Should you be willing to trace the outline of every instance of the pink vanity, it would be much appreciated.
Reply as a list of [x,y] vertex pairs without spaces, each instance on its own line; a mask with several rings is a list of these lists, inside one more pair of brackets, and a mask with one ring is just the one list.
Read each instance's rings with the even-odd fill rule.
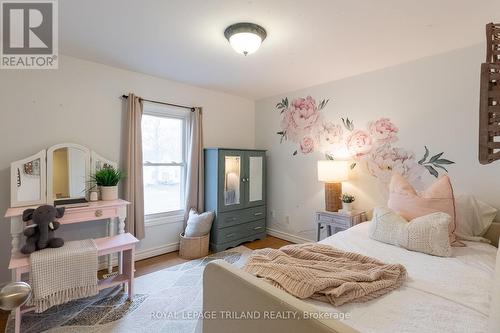
[[[65,224],[84,223],[92,221],[100,221],[107,224],[107,237],[95,238],[98,256],[107,256],[108,273],[112,272],[112,254],[118,253],[118,273],[98,281],[98,287],[102,289],[118,285],[124,285],[128,291],[129,297],[133,297],[134,263],[135,246],[138,241],[131,233],[125,233],[125,221],[127,214],[127,207],[130,203],[121,199],[109,201],[100,201],[88,202],[88,193],[92,184],[89,176],[105,166],[117,166],[115,162],[105,159],[95,152],[83,146],[70,143],[66,143],[53,146],[34,155],[11,163],[11,208],[7,209],[4,217],[10,220],[11,246],[11,259],[8,268],[12,270],[12,281],[20,281],[23,273],[30,272],[30,257],[21,253],[20,249],[24,242],[23,232],[27,224],[22,219],[24,210],[46,204],[56,205],[69,202],[63,217],[57,220],[63,229]],[[19,332],[22,313],[30,311],[30,308],[18,308],[15,312],[15,332]]]

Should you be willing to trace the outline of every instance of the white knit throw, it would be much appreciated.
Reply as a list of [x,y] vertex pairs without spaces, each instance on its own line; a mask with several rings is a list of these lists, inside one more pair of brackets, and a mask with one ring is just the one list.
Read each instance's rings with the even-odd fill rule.
[[98,294],[97,274],[98,264],[97,247],[92,239],[66,242],[62,248],[50,248],[35,252],[30,255],[30,262],[31,268],[30,277],[30,281],[33,291],[32,305],[34,305],[36,314],[42,312],[53,306],[61,304],[77,299],[92,296]]

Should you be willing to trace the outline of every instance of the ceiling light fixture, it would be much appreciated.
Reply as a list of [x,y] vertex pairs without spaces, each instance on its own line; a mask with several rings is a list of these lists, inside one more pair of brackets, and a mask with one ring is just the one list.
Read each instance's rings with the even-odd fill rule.
[[262,27],[256,24],[250,23],[238,23],[231,25],[224,30],[224,35],[231,45],[234,50],[239,53],[246,55],[251,54],[257,51],[264,40],[267,36],[266,30]]

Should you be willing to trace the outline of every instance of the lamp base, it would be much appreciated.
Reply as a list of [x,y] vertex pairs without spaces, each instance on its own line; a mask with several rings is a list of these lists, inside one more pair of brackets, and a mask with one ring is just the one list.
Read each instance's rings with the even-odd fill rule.
[[342,184],[343,183],[340,182],[336,183],[325,183],[325,209],[326,211],[335,212],[339,211],[342,207],[341,201],[342,189]]

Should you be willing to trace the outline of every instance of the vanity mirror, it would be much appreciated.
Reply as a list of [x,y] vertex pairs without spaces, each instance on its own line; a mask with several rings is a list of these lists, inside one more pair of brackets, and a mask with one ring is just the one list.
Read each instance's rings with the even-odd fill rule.
[[47,201],[49,204],[54,203],[54,205],[86,202],[86,193],[90,172],[90,150],[83,146],[75,144],[60,144],[52,147],[47,150]]
[[117,167],[117,163],[106,159],[84,146],[71,143],[64,143],[55,145],[30,157],[11,163],[11,207],[17,207],[37,205],[45,203],[59,205],[79,204],[87,202],[87,190],[91,184],[89,184],[89,178],[91,174],[106,166]]
[[11,166],[11,203],[12,207],[18,206],[42,204],[46,202],[46,170],[45,166],[46,156],[46,151],[44,150],[34,155],[12,163]]

